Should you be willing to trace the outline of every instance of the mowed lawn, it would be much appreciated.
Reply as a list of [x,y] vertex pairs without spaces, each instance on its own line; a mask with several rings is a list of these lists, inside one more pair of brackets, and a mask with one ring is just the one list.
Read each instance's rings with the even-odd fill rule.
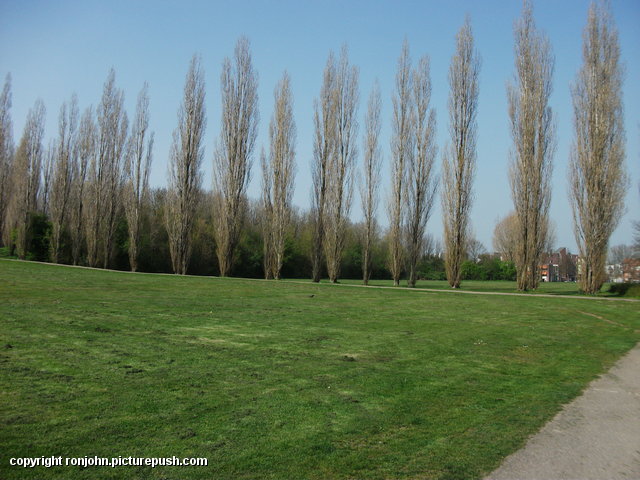
[[[517,449],[567,402],[640,340],[640,302],[508,296],[465,295],[282,282],[120,273],[0,260],[0,478],[263,479],[475,479],[493,470],[505,456]],[[8,466],[10,457],[66,456],[207,457],[207,467],[62,467],[26,469]]]

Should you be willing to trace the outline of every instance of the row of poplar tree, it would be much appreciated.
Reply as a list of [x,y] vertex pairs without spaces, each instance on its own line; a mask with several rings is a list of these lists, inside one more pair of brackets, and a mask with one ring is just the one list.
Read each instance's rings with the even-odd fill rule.
[[[154,135],[149,130],[149,98],[146,84],[140,92],[132,122],[123,108],[124,92],[116,87],[114,70],[108,76],[99,105],[80,114],[75,95],[60,108],[58,135],[45,150],[43,145],[45,108],[39,100],[30,111],[17,149],[13,145],[10,114],[12,85],[8,76],[0,100],[0,225],[3,244],[24,259],[40,238],[46,237],[48,260],[108,268],[118,261],[118,254],[126,249],[130,268],[164,269],[151,257],[162,257],[174,273],[203,272],[202,263],[213,260],[221,276],[247,273],[257,258],[265,278],[280,278],[286,261],[304,265],[315,282],[325,274],[335,283],[344,272],[345,249],[357,245],[357,262],[365,283],[384,269],[397,286],[405,273],[410,287],[424,274],[426,226],[439,188],[441,193],[444,225],[443,259],[447,279],[453,288],[459,288],[470,242],[469,223],[476,158],[478,79],[481,64],[468,17],[456,37],[456,50],[449,69],[449,141],[443,150],[441,180],[436,175],[435,112],[431,105],[431,81],[428,55],[413,64],[406,41],[398,61],[393,106],[390,170],[389,228],[382,233],[376,224],[382,158],[380,148],[380,93],[376,84],[367,102],[362,139],[358,138],[358,69],[350,63],[345,47],[337,57],[330,53],[313,114],[312,206],[308,212],[295,212],[290,203],[294,186],[296,130],[290,81],[286,71],[274,91],[274,110],[269,123],[269,148],[261,150],[262,199],[251,202],[246,196],[258,126],[257,75],[252,66],[249,41],[243,37],[237,42],[233,58],[223,61],[221,79],[222,127],[214,154],[214,191],[202,190],[203,139],[206,125],[204,76],[199,57],[194,56],[189,67],[171,149],[167,189],[148,189]],[[606,5],[593,4],[584,33],[583,65],[572,88],[576,127],[569,172],[577,239],[583,261],[582,290],[593,293],[602,286],[609,238],[617,223],[628,181],[624,168],[624,132],[621,95],[622,73],[617,33]],[[536,29],[531,4],[525,1],[522,15],[515,27],[515,74],[507,89],[512,140],[509,175],[517,222],[515,260],[519,290],[535,289],[538,284],[538,264],[548,242],[550,186],[555,139],[553,112],[549,105],[554,61],[549,40]],[[359,176],[364,221],[357,228],[349,222],[356,170]],[[359,144],[362,160],[357,166]]]

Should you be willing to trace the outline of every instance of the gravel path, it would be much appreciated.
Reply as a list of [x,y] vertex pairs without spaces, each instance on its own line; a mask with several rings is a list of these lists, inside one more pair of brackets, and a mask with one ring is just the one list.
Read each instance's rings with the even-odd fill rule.
[[[417,287],[413,288],[409,287],[404,287],[369,285],[345,283],[330,284],[326,282],[314,284],[307,280],[281,280],[281,282],[310,285],[329,285],[337,287],[346,287],[372,289],[386,289],[430,292],[439,293],[482,295],[513,296],[519,296],[531,298],[560,298],[584,300],[600,300],[611,301],[634,302],[640,302],[640,299],[631,298],[605,297],[578,295],[547,294],[533,293],[518,293],[502,292],[480,291],[453,289],[440,289]],[[265,281],[262,278],[258,281]]]
[[569,404],[534,436],[530,438],[525,447],[506,458],[500,467],[484,480],[595,480],[640,479],[640,344],[638,344],[607,373],[592,382],[582,395]]

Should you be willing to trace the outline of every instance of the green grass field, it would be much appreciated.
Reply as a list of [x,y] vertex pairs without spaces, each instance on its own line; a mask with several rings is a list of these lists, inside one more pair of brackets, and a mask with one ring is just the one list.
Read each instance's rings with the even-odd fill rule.
[[[492,470],[598,375],[640,340],[640,302],[508,296],[461,295],[407,290],[353,288],[321,284],[120,273],[0,260],[0,479],[92,478],[215,479],[475,479]],[[206,457],[207,467],[62,467],[25,469],[8,465],[11,457],[67,456]]]

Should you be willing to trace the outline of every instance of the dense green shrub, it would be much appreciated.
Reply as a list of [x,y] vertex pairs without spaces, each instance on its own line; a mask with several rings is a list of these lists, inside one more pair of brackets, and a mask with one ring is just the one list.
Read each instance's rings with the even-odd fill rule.
[[39,213],[30,213],[30,246],[26,258],[27,260],[44,261],[49,261],[49,242],[51,227],[46,215]]
[[619,296],[632,297],[640,297],[640,284],[628,283],[612,283],[609,287],[608,292]]

